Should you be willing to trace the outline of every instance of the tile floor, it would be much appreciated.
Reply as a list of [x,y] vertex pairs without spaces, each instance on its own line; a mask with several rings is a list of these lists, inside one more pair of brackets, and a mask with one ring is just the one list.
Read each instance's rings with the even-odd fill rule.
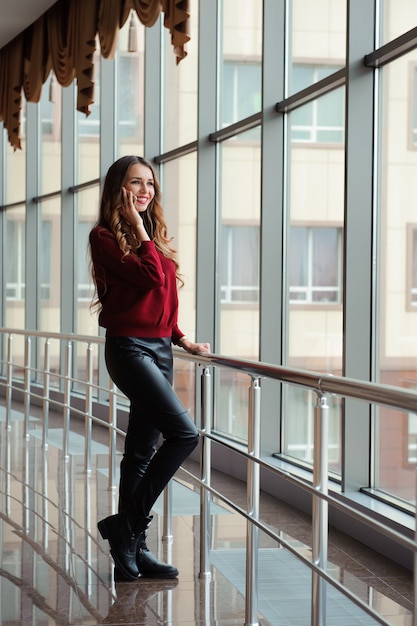
[[[34,625],[39,626],[114,624],[134,624],[186,626],[232,626],[245,624],[245,578],[244,563],[246,522],[220,502],[211,504],[211,577],[199,577],[199,498],[190,476],[180,470],[173,485],[173,542],[163,541],[162,499],[154,507],[154,517],[147,544],[159,558],[175,563],[180,572],[178,579],[163,581],[140,579],[134,583],[114,583],[112,562],[107,544],[97,533],[96,521],[117,510],[117,491],[108,489],[108,435],[101,429],[93,430],[92,474],[84,472],[84,440],[82,423],[71,424],[78,432],[70,434],[68,459],[63,456],[62,418],[51,416],[47,448],[42,447],[40,413],[32,409],[28,437],[24,436],[22,407],[13,406],[10,431],[6,429],[4,408],[0,408],[0,626]],[[412,626],[413,582],[411,573],[331,528],[330,533],[328,572],[375,610],[392,626]],[[258,603],[258,623],[262,626],[302,626],[310,624],[311,576],[309,569],[287,551],[278,547],[270,537],[260,535]],[[308,556],[311,532],[308,516],[266,495],[261,496],[261,518],[303,554]],[[328,585],[325,624],[353,626],[379,623]],[[245,484],[213,471],[213,486],[235,502],[244,506],[246,495]],[[197,474],[196,463],[188,461],[185,467]]]

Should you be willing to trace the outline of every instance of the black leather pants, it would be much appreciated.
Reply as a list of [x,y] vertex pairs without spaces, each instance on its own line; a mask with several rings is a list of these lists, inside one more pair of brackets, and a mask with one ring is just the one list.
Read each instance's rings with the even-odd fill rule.
[[[147,517],[155,501],[181,464],[198,444],[198,432],[193,422],[172,388],[173,364],[171,342],[169,338],[146,339],[131,337],[111,337],[106,339],[105,356],[109,374],[116,385],[130,400],[130,412],[123,459],[120,466],[119,510],[130,514]],[[162,445],[155,452],[161,433],[163,440]]]

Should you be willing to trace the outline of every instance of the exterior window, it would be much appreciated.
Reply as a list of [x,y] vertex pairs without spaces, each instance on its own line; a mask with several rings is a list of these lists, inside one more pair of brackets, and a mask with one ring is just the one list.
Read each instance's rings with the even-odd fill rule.
[[137,97],[137,87],[140,76],[140,66],[138,56],[130,54],[126,55],[120,55],[118,67],[120,76],[119,75],[118,104],[118,125],[120,137],[124,139],[129,138],[143,140],[141,131],[142,127],[140,116],[141,114],[142,100]]
[[409,412],[408,417],[408,463],[414,466],[417,464],[417,415]]
[[51,259],[52,225],[51,221],[42,221],[41,228],[41,241],[40,270],[40,296],[42,300],[49,300],[51,296]]
[[[293,142],[320,143],[344,143],[344,113],[345,109],[344,96],[344,89],[339,88],[293,111],[291,115],[291,138]],[[293,93],[297,92],[335,72],[338,68],[330,66],[293,65]]]
[[251,62],[230,62],[226,61],[223,67],[223,92],[222,122],[223,126],[227,126],[256,113],[261,110],[262,94],[261,88],[262,68],[261,63]]
[[79,135],[81,137],[98,137],[100,132],[100,96],[99,73],[97,70],[97,77],[95,78],[94,95],[94,102],[91,106],[91,112],[87,117],[83,112],[77,111]]
[[298,227],[292,226],[290,233],[289,262],[290,303],[332,303],[336,304],[341,302],[342,280],[341,272],[342,262],[342,229],[329,227]]
[[25,242],[24,223],[19,221],[7,220],[7,240],[8,246],[7,251],[6,274],[6,296],[7,300],[24,300],[25,296]]
[[[314,143],[344,143],[344,137],[345,93],[343,88],[339,88],[293,111],[291,115],[291,138],[293,142]],[[222,126],[227,126],[260,111],[262,102],[262,64],[255,62],[239,62],[225,61],[223,68]],[[292,93],[295,93],[335,72],[339,68],[335,66],[318,66],[303,64],[295,64],[292,69]],[[417,129],[417,103],[415,109],[415,129]],[[415,130],[415,140],[417,143],[417,130]]]
[[412,259],[411,282],[411,287],[410,302],[412,307],[417,307],[417,228],[414,228],[412,232]]
[[86,301],[90,302],[94,293],[94,288],[90,272],[89,256],[88,251],[88,241],[89,233],[92,227],[91,222],[79,222],[78,227],[77,248],[78,246],[77,263],[78,289],[78,301]]
[[[21,301],[25,299],[25,226],[24,222],[12,220],[7,220],[7,240],[8,244],[6,271],[6,296],[7,300]],[[42,254],[40,256],[40,295],[41,299],[46,300],[50,299],[51,273],[51,235],[52,225],[50,221],[42,221],[40,238]]]
[[49,100],[49,95],[48,93],[51,80],[57,80],[50,77],[48,82],[43,86],[40,102],[40,107],[41,127],[43,136],[48,136],[53,135],[54,125],[54,113],[55,107],[54,103]]
[[98,138],[100,133],[100,117],[101,109],[100,105],[101,91],[101,61],[100,54],[96,51],[93,58],[94,66],[94,76],[93,80],[94,84],[94,100],[90,107],[90,112],[88,116],[83,112],[77,110],[76,114],[77,116],[78,134],[79,138]]
[[[118,122],[119,134],[121,138],[130,138],[137,139],[139,135],[139,104],[136,95],[137,84],[139,79],[139,60],[137,56],[133,55],[120,55],[118,65],[119,75],[118,79],[120,87],[117,92],[118,104]],[[100,132],[100,72],[96,71],[95,75],[94,102],[91,106],[91,112],[88,117],[82,113],[78,113],[79,132],[80,136],[87,137],[98,137]]]
[[259,295],[259,226],[235,226],[223,225],[221,233],[221,242],[220,265],[221,303],[257,303]]
[[413,120],[412,137],[412,141],[413,145],[417,145],[417,67],[414,72],[414,83],[413,88],[414,86],[413,109]]
[[[292,417],[285,420],[284,445],[285,455],[299,460],[303,463],[312,464],[314,455],[314,417],[315,395],[312,391],[298,388],[290,385],[286,388],[285,403],[285,412]],[[342,399],[334,396],[329,398],[329,418],[328,451],[329,468],[331,472],[340,473],[341,457],[341,411]]]

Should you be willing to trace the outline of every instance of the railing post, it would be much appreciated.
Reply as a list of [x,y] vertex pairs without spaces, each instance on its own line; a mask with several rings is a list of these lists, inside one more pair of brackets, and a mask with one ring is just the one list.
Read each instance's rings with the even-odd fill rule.
[[[93,572],[90,566],[93,558],[93,543],[91,530],[92,526],[91,522],[92,518],[92,507],[86,506],[85,509],[85,528],[87,529],[86,538],[86,557],[85,572],[87,593],[87,597],[91,598],[94,587],[93,582]],[[86,472],[85,475],[86,502],[91,502],[91,472]]]
[[168,543],[173,542],[172,521],[172,479],[166,486],[163,493],[163,521],[162,540]]
[[23,465],[23,475],[24,477],[22,482],[23,504],[23,529],[26,534],[29,530],[30,526],[30,512],[31,508],[30,504],[30,495],[33,490],[34,485],[33,480],[33,470],[31,470],[30,455],[30,443],[29,438],[24,438]]
[[85,440],[84,463],[84,468],[87,473],[91,473],[91,453],[92,431],[92,388],[93,366],[93,357],[92,344],[88,342],[86,357],[86,376],[87,380],[86,384],[85,403]]
[[25,352],[24,375],[24,437],[29,438],[29,425],[30,403],[30,394],[31,378],[30,374],[31,354],[31,337],[26,335],[25,344]]
[[42,445],[44,449],[48,448],[49,415],[50,395],[50,340],[48,337],[45,341],[44,350],[44,362],[43,385],[43,412],[42,410],[44,424],[42,436]]
[[116,395],[113,381],[110,378],[109,397],[109,448],[110,452],[109,459],[109,481],[108,486],[109,490],[114,489],[116,485],[116,435],[117,413],[117,408]]
[[[45,452],[42,464],[42,522],[41,520],[42,527],[42,546],[47,554],[48,553],[49,543],[49,533],[50,525],[49,520],[49,505],[50,501],[49,496],[49,482],[48,477],[49,456],[47,452]],[[44,440],[44,433],[43,438]]]
[[208,580],[211,578],[209,549],[210,545],[211,526],[210,521],[210,494],[208,490],[204,488],[204,485],[210,486],[211,482],[211,440],[204,435],[211,433],[212,407],[212,394],[211,375],[208,367],[204,367],[201,376],[201,426],[200,449],[200,476],[202,484],[200,488],[200,568],[199,577]]
[[[318,393],[314,414],[314,454],[313,477],[313,487],[319,493],[328,495],[328,407],[326,397]],[[328,530],[328,502],[318,495],[314,495],[312,503],[312,562],[323,570],[327,570]],[[326,622],[326,584],[317,572],[312,571],[312,599],[311,612],[312,618],[311,622],[312,626],[324,626]]]
[[67,341],[66,345],[65,354],[64,388],[64,414],[63,418],[64,425],[63,452],[65,460],[69,458],[69,447],[70,425],[70,413],[71,391],[71,368],[72,346],[71,341]]
[[50,398],[50,337],[45,338],[44,351],[43,393],[42,403],[43,407],[42,414],[43,418],[42,441],[42,447],[45,451],[44,460],[42,467],[42,490],[43,494],[42,509],[42,532],[43,541],[42,545],[46,552],[48,551],[49,541],[49,516],[48,477],[48,455],[47,451],[48,447],[49,418]]
[[[256,626],[258,622],[258,549],[259,529],[249,518],[247,522],[246,545],[246,593],[245,626]],[[254,378],[249,389],[248,434],[248,455],[258,459],[260,455],[260,397],[261,389],[259,385],[259,378]],[[248,458],[247,477],[247,490],[248,514],[255,520],[259,521],[260,477],[260,465]]]
[[12,356],[13,352],[13,337],[10,333],[8,337],[7,354],[7,370],[6,393],[6,428],[9,432],[11,429],[11,425],[10,421],[11,415],[12,390],[13,368]]

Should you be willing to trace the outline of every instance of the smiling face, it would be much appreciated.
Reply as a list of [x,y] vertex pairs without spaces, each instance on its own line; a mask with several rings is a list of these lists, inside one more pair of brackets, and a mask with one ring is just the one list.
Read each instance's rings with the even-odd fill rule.
[[123,185],[127,190],[132,192],[136,196],[135,207],[138,212],[144,212],[152,201],[155,195],[155,183],[152,171],[146,166],[140,163],[133,163],[128,170]]

